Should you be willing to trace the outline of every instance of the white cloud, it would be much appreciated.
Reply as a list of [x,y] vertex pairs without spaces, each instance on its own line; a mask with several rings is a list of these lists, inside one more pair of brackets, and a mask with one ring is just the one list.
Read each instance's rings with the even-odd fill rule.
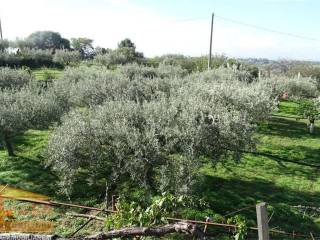
[[[129,37],[136,43],[138,50],[143,52],[148,56],[161,55],[167,53],[181,53],[189,55],[202,55],[207,54],[208,48],[210,25],[210,15],[207,20],[189,21],[176,21],[173,16],[167,16],[159,13],[154,9],[134,4],[129,0],[19,0],[0,0],[0,14],[3,26],[4,37],[11,39],[18,37],[24,37],[34,31],[41,30],[51,30],[60,32],[65,37],[88,37],[94,39],[96,44],[105,47],[114,48],[120,40]],[[320,49],[319,44],[281,36],[245,27],[225,23],[217,19],[215,22],[213,48],[215,52],[244,57],[295,58],[314,59],[320,55]]]

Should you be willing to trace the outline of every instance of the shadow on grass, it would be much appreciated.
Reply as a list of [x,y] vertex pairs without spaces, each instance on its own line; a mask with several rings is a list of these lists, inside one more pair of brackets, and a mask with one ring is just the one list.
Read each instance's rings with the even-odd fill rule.
[[[277,156],[280,158],[296,161],[298,164],[299,162],[317,166],[319,166],[319,171],[320,169],[320,148],[309,147],[301,145],[284,146],[272,144],[268,144],[268,146],[262,150],[262,152]],[[278,163],[281,163],[281,159],[279,159]],[[276,157],[273,159],[277,161]],[[318,169],[314,167],[310,168],[316,169]],[[319,143],[320,145],[320,140]]]
[[58,179],[52,172],[41,163],[40,159],[33,159],[20,156],[7,158],[3,161],[0,166],[0,183],[7,184],[26,190],[39,193],[50,196],[50,197],[54,197],[57,189],[56,184]]
[[[312,165],[320,166],[320,135],[319,131],[312,135],[308,133],[305,123],[287,119],[274,117],[267,124],[263,124],[259,130],[259,131],[263,138],[262,143],[258,145],[258,152],[264,153],[277,156],[281,158]],[[269,158],[278,162],[281,167],[281,174],[285,174],[295,176],[299,175],[313,181],[317,179],[319,175],[319,168],[301,166],[297,164],[292,164],[288,165],[287,163],[275,158]]]
[[319,201],[320,193],[313,193],[292,190],[277,186],[272,182],[257,178],[251,181],[236,179],[227,179],[205,175],[202,179],[201,187],[198,190],[198,196],[202,196],[209,203],[211,208],[216,212],[222,215],[224,215],[235,210],[252,205],[252,208],[241,213],[246,216],[249,220],[250,225],[256,225],[256,218],[254,205],[260,201],[264,201],[273,206],[269,213],[270,214],[274,212],[270,225],[272,227],[278,227],[286,231],[305,232],[315,231],[319,232],[320,226],[316,225],[310,216],[298,213],[296,209],[291,207],[296,205],[319,206]]
[[45,167],[41,154],[47,142],[49,131],[30,130],[21,135],[17,135],[14,139],[15,152],[17,156],[13,157],[7,157],[7,154],[2,154],[6,156],[0,162],[0,183],[20,188],[26,190],[43,194],[52,197],[56,197],[57,187],[57,181],[58,179],[50,169]]
[[276,136],[292,138],[292,139],[297,138],[316,138],[320,137],[320,129],[316,126],[315,130],[315,134],[311,135],[308,131],[306,123],[301,121],[297,121],[293,119],[284,118],[280,117],[273,117],[267,122],[269,123],[264,124],[259,127],[259,132],[263,134],[273,135]]

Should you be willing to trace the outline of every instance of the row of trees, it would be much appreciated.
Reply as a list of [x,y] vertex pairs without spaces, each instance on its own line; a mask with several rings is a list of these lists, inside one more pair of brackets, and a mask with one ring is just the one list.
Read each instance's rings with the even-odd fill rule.
[[83,67],[67,70],[57,82],[56,87],[61,99],[67,99],[68,105],[73,110],[63,117],[61,124],[50,137],[47,151],[49,164],[63,177],[64,190],[72,190],[73,182],[85,177],[91,183],[101,183],[104,179],[111,183],[131,179],[131,183],[142,184],[148,189],[152,189],[160,192],[169,191],[176,193],[185,193],[193,189],[196,183],[201,163],[200,159],[211,159],[212,165],[227,158],[239,160],[243,151],[254,150],[256,141],[254,135],[257,123],[267,118],[276,107],[283,92],[287,92],[291,98],[298,99],[308,96],[316,97],[318,93],[314,79],[264,79],[253,81],[242,72],[224,68],[208,72],[189,74],[179,66],[165,65],[163,64],[156,68],[134,64],[119,66],[114,72],[102,67]]
[[118,44],[118,48],[114,50],[97,47],[93,48],[93,40],[86,38],[72,38],[70,43],[67,39],[61,37],[59,33],[48,31],[41,31],[30,34],[30,36],[25,39],[12,42],[5,40],[0,40],[0,66],[19,67],[25,66],[33,68],[40,67],[61,67],[73,65],[78,65],[81,61],[91,59],[96,56],[93,62],[111,67],[120,64],[124,64],[132,62],[142,62],[144,58],[142,53],[137,52],[134,43],[129,39],[125,39]]
[[[44,87],[26,71],[1,68],[0,75],[0,135],[10,155],[14,155],[14,148],[11,143],[14,136],[30,128],[45,128],[54,123],[58,124],[50,137],[46,152],[49,165],[58,172],[65,190],[71,190],[75,182],[84,177],[92,184],[101,185],[103,181],[113,182],[131,179],[132,183],[143,184],[148,188],[158,191],[186,192],[193,188],[202,162],[198,159],[210,159],[213,164],[230,157],[236,160],[240,159],[242,151],[253,149],[255,145],[254,133],[258,122],[268,117],[271,111],[275,109],[281,95],[285,92],[292,98],[317,97],[318,93],[315,80],[310,78],[271,78],[253,80],[247,71],[225,68],[220,68],[213,71],[190,73],[178,64],[161,64],[157,67],[143,66],[138,64],[120,65],[111,70],[117,62],[104,64],[94,58],[89,64],[66,69],[60,78]],[[124,51],[132,51],[130,56],[140,57],[131,41],[123,41],[116,50],[98,55],[105,57]],[[63,55],[65,50],[56,50],[56,54]]]
[[88,51],[93,51],[93,44],[92,46],[93,41],[92,39],[84,38],[71,38],[71,41],[61,36],[60,33],[51,31],[38,31],[31,34],[25,39],[18,39],[14,41],[9,41],[5,39],[0,41],[0,51],[4,51],[9,49],[9,47],[18,49],[21,51],[25,49],[39,49],[43,50],[70,49],[81,51],[84,55]]
[[[109,68],[113,68],[117,65],[121,64],[136,63],[156,67],[160,64],[179,66],[189,73],[199,71],[201,72],[207,69],[207,56],[197,57],[188,57],[181,55],[166,55],[159,57],[145,59],[141,52],[137,52],[135,44],[129,39],[123,39],[115,50],[98,47],[93,47],[93,40],[86,38],[72,38],[69,40],[62,37],[59,33],[50,31],[38,31],[33,33],[24,39],[18,39],[12,42],[5,40],[0,40],[0,66],[21,67],[19,66],[38,67],[61,67],[69,65],[76,65],[83,60],[94,59],[90,64],[98,64]],[[230,59],[223,55],[217,55],[213,57],[212,68],[227,67],[234,67],[239,70],[244,70],[253,78],[258,77],[258,68],[240,62],[234,59]],[[18,49],[18,52],[12,52],[13,49]]]

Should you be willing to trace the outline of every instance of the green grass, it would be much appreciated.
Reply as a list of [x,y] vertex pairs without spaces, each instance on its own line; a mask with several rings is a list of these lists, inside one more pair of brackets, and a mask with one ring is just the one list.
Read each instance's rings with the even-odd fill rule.
[[[320,231],[320,216],[312,216],[308,211],[304,214],[297,211],[293,206],[300,205],[320,207],[320,180],[319,169],[303,166],[297,164],[275,161],[269,158],[249,154],[245,154],[240,163],[230,161],[223,165],[219,164],[214,167],[208,166],[202,169],[204,174],[203,181],[203,187],[199,192],[210,204],[215,211],[223,215],[229,212],[245,207],[249,205],[253,205],[260,201],[265,201],[271,205],[269,214],[273,214],[270,224],[271,228],[274,227],[288,231],[303,232],[307,233]],[[289,116],[289,118],[279,117],[273,117],[266,123],[260,124],[259,128],[259,132],[256,137],[259,142],[257,151],[271,154],[307,163],[311,163],[320,165],[320,127],[318,122],[315,135],[310,135],[307,130],[305,122],[301,120],[297,121],[291,117],[296,116],[296,103],[282,102],[280,108],[278,115],[285,116]],[[242,212],[249,220],[250,224],[255,225],[255,208]]]
[[57,177],[47,168],[43,164],[42,152],[47,142],[49,131],[29,130],[22,135],[15,138],[14,141],[15,152],[17,156],[13,157],[7,157],[6,151],[0,149],[0,184],[7,184],[27,190],[47,195],[51,195],[55,192],[57,181]]
[[34,75],[37,80],[47,80],[49,78],[57,78],[61,75],[62,71],[61,69],[49,68],[42,68],[38,69],[32,70],[32,74]]
[[[299,205],[314,206],[320,207],[320,180],[319,169],[274,160],[267,157],[245,154],[241,162],[237,163],[230,161],[214,166],[208,164],[202,168],[202,181],[198,186],[198,196],[205,199],[210,205],[210,210],[222,215],[247,206],[252,206],[251,209],[241,212],[248,220],[250,226],[256,225],[254,205],[258,202],[265,201],[270,205],[269,212],[272,216],[270,227],[284,230],[305,233],[311,232],[316,233],[320,231],[320,215],[314,215],[310,212],[300,212],[291,206]],[[256,136],[258,142],[257,151],[275,155],[288,159],[320,165],[320,124],[316,122],[315,135],[309,135],[306,125],[306,120],[296,120],[296,114],[297,104],[290,102],[282,102],[279,111],[269,120],[260,124]],[[0,149],[0,184],[8,183],[13,186],[54,197],[57,197],[57,177],[43,165],[42,151],[46,145],[49,131],[28,130],[23,136],[16,137],[15,142],[17,157],[8,158],[5,151]],[[67,227],[71,226],[73,222],[69,219],[63,220]],[[283,235],[278,239],[284,239]],[[67,231],[64,227],[62,231]]]
[[297,114],[298,103],[289,101],[282,101],[279,107],[279,111],[278,111],[273,115],[277,116],[291,118],[297,118],[301,117]]

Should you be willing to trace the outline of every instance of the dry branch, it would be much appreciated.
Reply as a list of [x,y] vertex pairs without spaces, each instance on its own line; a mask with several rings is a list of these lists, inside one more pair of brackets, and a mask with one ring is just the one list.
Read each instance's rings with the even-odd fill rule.
[[101,209],[99,208],[86,206],[68,203],[57,202],[53,201],[46,201],[33,199],[25,198],[19,198],[7,196],[0,195],[0,198],[9,199],[19,201],[45,205],[56,207],[67,207],[84,209],[104,212],[109,213],[114,213],[118,211],[115,211],[107,209]]
[[3,233],[5,234],[0,234],[0,240],[52,240],[56,239],[54,235],[46,235],[34,234],[16,233]]
[[106,219],[104,218],[93,215],[82,214],[74,213],[67,213],[66,215],[73,217],[79,217],[91,219],[99,221],[103,221]]
[[184,222],[176,222],[178,223],[163,225],[165,226],[151,227],[133,227],[123,228],[118,230],[114,230],[106,232],[102,232],[91,236],[85,237],[61,238],[56,236],[50,235],[26,234],[15,233],[5,234],[0,234],[0,240],[103,240],[115,238],[120,238],[142,236],[149,236],[160,237],[164,236],[168,234],[177,233],[192,236],[198,239],[203,239],[205,235],[197,226],[197,225]]
[[117,230],[113,230],[108,232],[100,233],[96,235],[85,238],[90,240],[97,239],[101,240],[106,239],[116,238],[123,237],[146,236],[150,236],[161,237],[168,234],[174,233],[178,233],[196,237],[200,239],[204,237],[204,233],[194,224],[183,222],[176,222],[178,223],[163,225],[165,226],[153,227],[135,227],[125,228]]

